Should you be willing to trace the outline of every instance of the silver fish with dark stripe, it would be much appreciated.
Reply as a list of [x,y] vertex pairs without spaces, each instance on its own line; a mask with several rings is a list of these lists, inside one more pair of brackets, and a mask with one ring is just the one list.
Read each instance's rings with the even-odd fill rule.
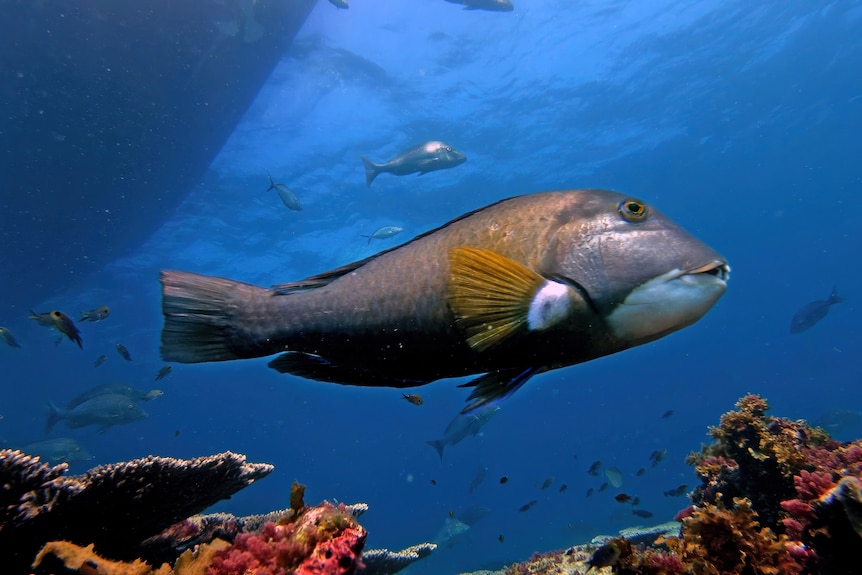
[[721,256],[641,200],[603,189],[536,193],[507,199],[460,217],[405,244],[322,274],[267,289],[236,281],[177,271],[162,271],[164,324],[160,350],[164,361],[190,363],[252,358],[282,353],[268,365],[279,371],[313,379],[352,385],[406,387],[423,385],[442,378],[484,374],[467,384],[474,387],[466,413],[506,398],[535,374],[583,362],[646,343],[694,323],[707,312],[725,291],[729,268]]

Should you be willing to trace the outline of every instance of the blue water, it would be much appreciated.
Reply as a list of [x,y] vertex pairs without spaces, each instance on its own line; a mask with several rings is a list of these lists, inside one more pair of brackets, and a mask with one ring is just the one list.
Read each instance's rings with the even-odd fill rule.
[[[758,392],[768,398],[776,415],[813,420],[834,409],[862,410],[860,308],[862,286],[859,194],[862,186],[862,1],[792,3],[517,0],[514,13],[464,11],[444,1],[354,2],[346,11],[321,1],[206,176],[156,234],[132,253],[71,288],[59,285],[49,301],[19,303],[22,308],[76,312],[107,304],[113,312],[105,322],[82,325],[84,351],[22,317],[0,318],[25,347],[19,350],[0,346],[4,385],[0,435],[10,446],[44,437],[44,408],[49,400],[61,404],[93,385],[122,380],[148,390],[159,367],[160,269],[181,269],[268,285],[302,278],[376,253],[470,210],[512,195],[551,189],[604,186],[644,198],[727,257],[733,269],[727,293],[699,323],[657,342],[613,356],[536,377],[504,404],[478,437],[447,447],[443,463],[425,441],[438,438],[469,392],[446,380],[417,389],[425,405],[409,405],[395,389],[360,389],[278,375],[261,360],[177,366],[160,384],[165,396],[144,405],[149,418],[98,435],[93,427],[52,433],[75,438],[97,457],[70,470],[152,454],[190,457],[231,450],[277,466],[273,474],[212,509],[247,514],[285,507],[292,480],[307,484],[306,501],[368,502],[362,522],[370,532],[367,548],[398,549],[433,538],[447,517],[479,504],[491,513],[408,572],[441,573],[500,565],[626,527],[670,519],[687,501],[663,496],[662,491],[697,480],[683,458],[709,440],[706,433],[743,393]],[[382,175],[366,189],[360,153],[381,161],[416,143],[442,139],[469,156],[465,165],[419,177]],[[790,336],[789,319],[802,304],[827,297],[834,284],[846,300],[810,331]],[[585,497],[605,480],[585,473],[595,459],[624,471],[624,486]],[[304,210],[289,212],[268,188],[267,171],[297,192]],[[637,496],[656,518],[641,521],[612,497],[621,490]],[[401,237],[369,244],[363,237],[384,224],[404,227]],[[480,466],[488,468],[485,481],[470,494],[467,487]],[[112,348],[121,341],[135,361],[125,363]],[[649,454],[667,448],[666,459],[652,469]],[[91,364],[103,352],[110,359],[96,370]],[[535,498],[539,503],[523,514],[517,508]],[[551,475],[555,482],[543,492],[538,486]]]

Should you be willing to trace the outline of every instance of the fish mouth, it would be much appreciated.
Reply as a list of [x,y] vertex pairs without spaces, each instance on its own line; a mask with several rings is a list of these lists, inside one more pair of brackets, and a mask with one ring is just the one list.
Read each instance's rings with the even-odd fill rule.
[[730,277],[730,273],[731,269],[727,262],[719,260],[713,260],[713,261],[693,269],[681,273],[679,277],[683,278],[686,276],[709,275],[714,277],[724,283],[728,281]]

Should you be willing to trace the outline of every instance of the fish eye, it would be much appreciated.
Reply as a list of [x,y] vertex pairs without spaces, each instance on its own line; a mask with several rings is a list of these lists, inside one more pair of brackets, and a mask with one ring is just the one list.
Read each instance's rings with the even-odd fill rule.
[[618,210],[621,215],[626,221],[635,222],[644,220],[648,215],[648,209],[644,204],[636,200],[627,199],[620,202],[618,206]]

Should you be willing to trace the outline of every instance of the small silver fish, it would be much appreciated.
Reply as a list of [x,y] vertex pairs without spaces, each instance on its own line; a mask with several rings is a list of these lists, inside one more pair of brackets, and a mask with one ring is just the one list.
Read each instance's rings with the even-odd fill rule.
[[37,313],[32,310],[30,310],[28,318],[29,319],[37,322],[38,325],[45,327],[54,328],[54,321],[52,317],[50,312]]
[[270,181],[270,185],[267,191],[275,189],[280,198],[286,207],[295,211],[301,211],[302,208],[299,200],[295,193],[283,183],[275,183],[270,175],[268,174]]
[[348,0],[329,0],[330,3],[336,7],[340,9],[349,9]]
[[93,366],[96,367],[100,366],[103,363],[107,360],[107,355],[103,354],[102,354],[95,360]]
[[20,348],[21,346],[16,340],[10,331],[5,327],[0,326],[0,337],[8,346]]
[[81,318],[77,321],[82,322],[87,321],[96,322],[101,321],[108,317],[110,313],[110,309],[106,306],[100,306],[89,311],[85,311],[81,312]]
[[448,445],[455,445],[464,439],[469,436],[475,437],[481,429],[500,409],[498,405],[487,405],[469,414],[460,413],[453,418],[447,426],[441,439],[428,441],[427,444],[431,445],[438,453],[442,462],[444,448]]
[[363,234],[362,237],[368,238],[368,243],[369,245],[372,239],[387,239],[395,236],[403,231],[403,228],[396,226],[384,226],[379,228],[369,236]]
[[457,166],[466,161],[466,156],[449,145],[440,141],[430,141],[410,148],[406,150],[387,162],[380,164],[375,163],[365,157],[361,156],[366,172],[366,185],[370,186],[379,173],[389,173],[400,176],[416,173],[420,175],[433,171],[452,168]]
[[514,6],[510,0],[446,0],[447,2],[464,5],[464,10],[482,10],[489,11],[506,12],[514,10]]
[[94,397],[87,400],[71,409],[59,409],[53,403],[49,404],[50,412],[46,424],[46,431],[50,432],[58,422],[64,421],[68,427],[73,429],[93,425],[99,426],[98,433],[103,433],[112,426],[136,421],[147,417],[147,413],[138,407],[134,401],[122,394],[106,394]]

